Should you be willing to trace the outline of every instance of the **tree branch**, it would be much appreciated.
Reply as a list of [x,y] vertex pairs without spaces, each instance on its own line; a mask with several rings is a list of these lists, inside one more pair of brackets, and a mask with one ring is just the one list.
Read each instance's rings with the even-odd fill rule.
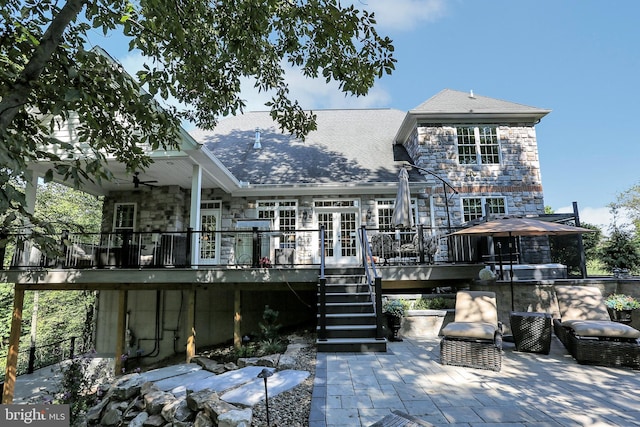
[[32,83],[37,81],[43,70],[62,40],[65,30],[70,22],[74,21],[88,0],[68,0],[57,16],[54,17],[29,61],[16,80],[10,93],[0,101],[0,134],[4,134],[15,117],[21,106],[26,104],[31,91]]

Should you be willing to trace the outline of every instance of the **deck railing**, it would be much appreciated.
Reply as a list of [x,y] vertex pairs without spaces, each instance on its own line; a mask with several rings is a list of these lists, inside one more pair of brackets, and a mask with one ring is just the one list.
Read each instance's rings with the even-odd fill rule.
[[[320,229],[290,230],[243,230],[197,231],[189,229],[185,231],[153,231],[97,233],[74,233],[64,232],[55,238],[60,248],[52,253],[43,251],[26,235],[10,235],[0,241],[0,260],[4,259],[3,268],[37,269],[42,268],[103,269],[177,267],[177,268],[198,267],[292,267],[302,265],[319,265],[321,261]],[[378,265],[411,265],[438,262],[482,262],[473,239],[439,235],[426,228],[418,227],[414,230],[398,231],[366,228],[367,240],[371,246],[370,260]],[[6,248],[7,256],[2,256]]]
[[[19,351],[18,356],[17,375],[32,374],[35,370],[41,369],[72,358],[76,355],[85,353],[89,350],[83,340],[76,336],[57,341],[52,343],[27,347]],[[5,372],[4,365],[0,372],[0,382],[4,381]],[[0,361],[6,361],[6,351],[0,357]]]
[[359,243],[362,255],[366,281],[369,289],[369,293],[372,301],[374,301],[374,309],[376,316],[376,339],[383,339],[384,335],[382,319],[382,276],[379,274],[374,261],[370,240],[367,235],[366,227],[362,226],[359,232]]

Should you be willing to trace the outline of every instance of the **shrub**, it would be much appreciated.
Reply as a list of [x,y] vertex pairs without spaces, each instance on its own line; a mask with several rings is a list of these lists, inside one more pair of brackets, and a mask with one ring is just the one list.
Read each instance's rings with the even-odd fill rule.
[[69,404],[70,410],[70,425],[74,426],[81,423],[87,410],[92,407],[98,402],[97,389],[97,385],[107,378],[100,376],[106,369],[107,362],[103,362],[98,366],[91,367],[92,358],[91,355],[81,355],[73,358],[66,367],[62,368],[63,376],[58,390],[54,392],[53,399],[53,403],[58,404]]
[[387,299],[383,302],[382,311],[383,313],[398,317],[403,317],[405,310],[405,306],[402,300],[396,299]]
[[415,301],[413,305],[413,309],[417,310],[428,309],[449,309],[455,307],[455,300],[450,298],[436,297],[431,298],[421,298]]

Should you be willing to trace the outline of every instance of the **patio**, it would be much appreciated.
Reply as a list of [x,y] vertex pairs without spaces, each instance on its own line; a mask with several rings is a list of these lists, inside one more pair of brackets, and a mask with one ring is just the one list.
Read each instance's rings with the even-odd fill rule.
[[550,355],[515,352],[514,344],[505,342],[503,363],[501,372],[440,365],[439,360],[439,338],[406,339],[402,342],[389,342],[387,353],[319,353],[309,427],[325,427],[370,426],[394,411],[400,411],[435,426],[621,426],[640,425],[640,373],[630,369],[580,365],[572,358],[557,338],[553,335]]

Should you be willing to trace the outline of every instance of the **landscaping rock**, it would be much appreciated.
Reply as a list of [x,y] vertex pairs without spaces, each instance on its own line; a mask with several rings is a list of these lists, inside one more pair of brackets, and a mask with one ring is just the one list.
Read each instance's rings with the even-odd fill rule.
[[148,417],[146,421],[143,424],[144,427],[160,427],[165,426],[166,422],[162,417],[161,415],[157,414],[156,415],[152,415]]
[[204,369],[208,371],[216,374],[225,372],[226,370],[223,365],[216,361],[205,357],[197,357],[192,360],[192,363],[196,363]]
[[279,354],[271,354],[273,355],[268,355],[260,357],[242,358],[238,358],[238,367],[243,368],[249,366],[277,367],[280,356]]
[[175,399],[174,395],[170,393],[161,391],[155,391],[145,395],[144,398],[146,411],[151,415],[159,414],[166,405],[174,401]]
[[258,357],[250,357],[248,358],[239,358],[238,361],[238,367],[241,369],[248,366],[257,366],[258,361]]
[[222,400],[216,395],[215,397],[205,402],[204,406],[204,410],[214,422],[218,422],[218,420],[221,415],[233,410],[237,410],[237,407],[229,403]]
[[224,364],[224,367],[226,371],[230,371],[237,370],[238,368],[238,367],[235,363],[231,362],[229,362]]
[[[313,381],[306,379],[314,366],[315,353],[300,346],[293,346],[286,355],[274,355],[256,360],[260,365],[246,367],[239,371],[234,363],[224,365],[231,370],[216,376],[196,364],[186,364],[158,369],[141,374],[130,374],[119,379],[109,388],[101,388],[102,400],[88,411],[82,427],[112,426],[147,427],[250,427],[253,422],[257,426],[265,425],[264,381],[257,377],[265,368],[274,373],[269,382],[269,402],[273,403],[271,415],[272,425],[287,426],[299,425],[307,419]],[[182,384],[184,395],[177,395],[157,385],[171,380]],[[211,376],[193,383],[194,375],[206,372]],[[295,364],[301,371],[284,369]],[[277,362],[279,367],[263,367]],[[290,389],[298,390],[291,393],[281,393]],[[211,368],[223,365],[206,364]],[[254,397],[247,400],[248,394]],[[137,389],[137,394],[132,394]]]
[[143,382],[143,378],[139,374],[135,373],[136,374],[129,374],[122,377],[114,384],[110,390],[110,393],[112,393],[115,399],[123,401],[123,400],[127,400],[139,393]]
[[161,389],[154,383],[150,381],[147,381],[141,385],[140,394],[144,396],[145,395],[149,393],[154,392],[161,391]]
[[243,410],[235,410],[227,412],[218,418],[218,427],[250,427],[252,419],[252,410],[248,408]]
[[204,409],[206,402],[213,400],[218,399],[218,395],[216,392],[209,389],[205,389],[200,391],[191,393],[187,395],[186,400],[189,408],[194,411],[200,411]]
[[280,370],[288,370],[295,369],[296,363],[296,359],[292,356],[288,354],[285,354],[279,357],[278,368]]
[[213,421],[211,419],[206,413],[202,412],[200,412],[196,417],[193,426],[196,427],[213,427],[214,425]]
[[110,407],[105,410],[104,414],[99,422],[104,426],[114,426],[119,424],[122,416],[122,412],[116,407]]
[[110,402],[110,398],[105,398],[88,410],[86,416],[87,423],[90,424],[95,423],[101,419],[102,412],[106,405]]
[[287,355],[294,355],[301,351],[304,348],[308,347],[308,345],[303,343],[293,343],[288,345],[286,350],[284,354]]
[[191,421],[195,418],[195,414],[188,406],[186,400],[186,396],[181,397],[168,404],[162,409],[161,414],[167,422],[176,421],[185,421],[183,422]]
[[128,427],[143,427],[143,426],[145,422],[149,417],[149,413],[148,415],[146,412],[140,412],[138,415],[129,422]]

